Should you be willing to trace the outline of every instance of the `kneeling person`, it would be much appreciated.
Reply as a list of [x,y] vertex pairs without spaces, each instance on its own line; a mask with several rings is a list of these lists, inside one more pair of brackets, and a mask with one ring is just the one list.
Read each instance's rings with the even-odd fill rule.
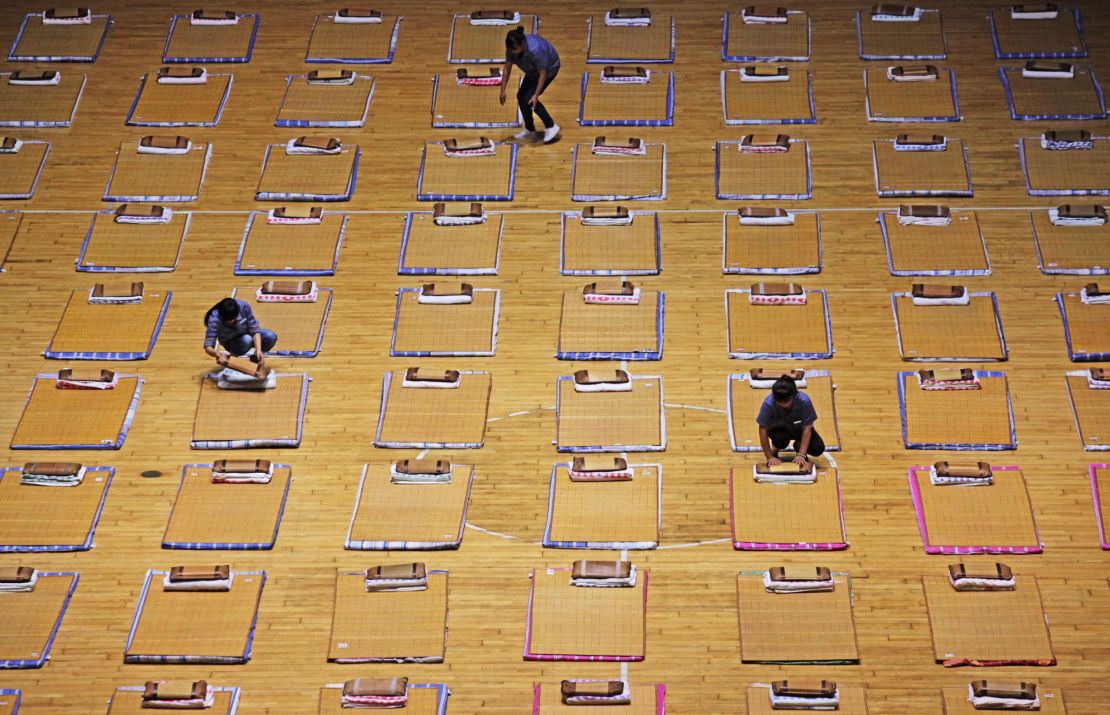
[[[252,360],[264,365],[265,353],[273,348],[277,341],[277,335],[272,331],[261,328],[248,302],[229,297],[224,299],[209,309],[204,320],[206,331],[204,342],[204,351],[212,357],[219,358],[229,354],[233,356],[243,356],[253,350]],[[217,349],[217,341],[222,349]]]
[[809,397],[799,391],[794,379],[788,376],[781,376],[772,387],[771,394],[764,400],[756,419],[759,426],[760,444],[769,465],[781,464],[778,454],[793,441],[796,455],[793,461],[801,466],[807,464],[807,456],[816,457],[825,452],[825,444],[813,426],[818,417]]

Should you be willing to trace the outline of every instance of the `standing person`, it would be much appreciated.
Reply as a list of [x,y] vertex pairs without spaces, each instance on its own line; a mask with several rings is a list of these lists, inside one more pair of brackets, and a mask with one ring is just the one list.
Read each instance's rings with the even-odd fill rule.
[[560,132],[560,127],[556,124],[539,98],[544,91],[556,77],[560,68],[560,58],[554,47],[545,39],[537,35],[527,35],[521,25],[506,34],[506,59],[502,72],[500,99],[502,106],[506,101],[506,90],[513,65],[518,66],[525,75],[517,93],[517,101],[525,128],[514,136],[518,140],[536,139],[539,133],[536,129],[533,116],[533,109],[544,124],[542,139],[545,144],[553,142]]
[[[252,360],[261,365],[265,360],[265,353],[273,348],[277,341],[277,335],[272,331],[261,328],[248,302],[229,297],[222,300],[210,308],[204,318],[206,333],[204,341],[204,351],[212,357],[219,358],[225,355],[242,356],[253,350]],[[222,349],[217,349],[217,341]]]
[[825,451],[825,444],[813,426],[818,418],[809,397],[799,392],[795,381],[792,377],[784,375],[773,384],[771,393],[762,404],[756,420],[759,426],[760,445],[769,465],[780,464],[779,451],[784,449],[793,441],[796,455],[792,461],[802,467],[807,464],[807,455],[814,457],[819,456]]

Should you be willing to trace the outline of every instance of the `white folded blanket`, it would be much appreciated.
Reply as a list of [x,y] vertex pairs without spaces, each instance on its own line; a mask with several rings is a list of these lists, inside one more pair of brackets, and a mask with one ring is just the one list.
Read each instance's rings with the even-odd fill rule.
[[740,216],[739,221],[741,225],[773,225],[777,226],[794,225],[795,221],[795,216],[792,212],[788,212],[782,216],[770,216],[766,217],[754,216]]
[[918,306],[935,306],[939,305],[962,306],[970,305],[970,292],[965,289],[962,295],[957,297],[932,298],[928,297],[911,296],[913,305]]
[[477,26],[516,25],[520,23],[521,15],[519,11],[515,11],[512,17],[508,19],[502,18],[469,18],[469,24]]
[[157,76],[157,84],[177,84],[181,85],[202,84],[207,84],[208,73],[206,69],[202,68],[200,76],[194,77]]
[[602,383],[582,384],[574,381],[574,391],[579,392],[587,393],[594,392],[628,392],[632,391],[632,379],[627,382],[621,383]]
[[32,80],[19,78],[15,78],[14,75],[9,75],[8,84],[19,86],[50,86],[60,84],[61,76],[61,72],[54,72],[53,76],[45,80]]
[[637,569],[635,565],[631,565],[628,578],[619,578],[597,579],[581,578],[577,579],[572,577],[570,580],[570,585],[578,587],[595,587],[602,588],[625,587],[635,587],[637,580]]
[[741,10],[742,21],[746,24],[784,24],[788,22],[788,16],[774,15],[765,15],[749,14],[747,7]]
[[772,581],[769,570],[763,573],[763,583],[766,590],[773,593],[798,593],[830,591],[834,589],[834,580],[831,578],[827,580],[819,581]]
[[340,24],[379,24],[383,21],[381,16],[342,16],[337,12],[332,18],[335,23]]
[[340,143],[332,149],[321,148],[317,147],[297,146],[295,140],[289,140],[286,144],[286,155],[333,155],[342,153],[342,146]]
[[914,12],[909,15],[898,15],[876,14],[871,15],[870,18],[873,21],[888,22],[914,22],[919,21],[924,11],[922,8],[914,8]]
[[48,18],[45,13],[41,14],[43,25],[64,25],[91,24],[91,12],[78,17],[66,18]]
[[585,303],[592,304],[616,304],[639,305],[641,297],[641,292],[639,287],[634,287],[632,295],[622,295],[595,293],[591,293],[583,294],[583,299]]
[[426,295],[422,289],[418,295],[418,303],[423,304],[455,305],[460,304],[471,304],[473,301],[473,296],[464,294],[448,295]]
[[581,217],[580,221],[582,225],[591,226],[606,226],[629,225],[633,223],[633,215],[623,217]]
[[963,578],[955,581],[949,574],[950,584],[958,591],[970,591],[988,589],[1011,589],[1015,587],[1015,579],[989,578]]
[[646,17],[614,18],[608,11],[605,16],[605,23],[607,26],[628,27],[645,27],[651,25],[651,17]]
[[211,480],[214,483],[237,484],[243,483],[266,484],[272,480],[273,474],[272,467],[270,471],[248,472],[222,472],[212,471]]
[[169,223],[173,215],[173,211],[168,207],[163,207],[161,215],[147,216],[115,215],[113,222],[123,224],[133,224],[156,225]]
[[947,137],[944,141],[938,144],[926,144],[902,143],[894,142],[893,147],[895,151],[945,151],[947,147]]
[[[778,378],[762,380],[751,378],[749,374],[748,380],[750,387],[758,389],[771,389]],[[807,386],[807,381],[805,377],[795,380],[795,385],[799,388],[803,388]]]
[[758,467],[753,464],[753,475],[754,479],[757,483],[778,484],[812,484],[816,482],[816,470],[814,465],[811,465],[810,471],[799,474],[783,473],[762,473],[758,471]]
[[187,154],[192,148],[191,140],[187,142],[185,147],[170,147],[144,146],[137,143],[137,153],[144,154],[179,155]]
[[951,221],[951,214],[944,216],[933,216],[923,217],[904,215],[899,213],[897,216],[898,224],[903,225],[943,226],[950,225]]
[[410,380],[406,378],[402,380],[402,387],[407,388],[421,388],[444,389],[458,389],[461,384],[461,376],[458,381],[452,382],[429,380]]
[[21,139],[14,139],[14,145],[10,148],[0,148],[0,153],[7,154],[14,154],[19,152],[22,147],[24,143]]
[[414,474],[404,473],[397,471],[395,466],[391,466],[390,472],[391,482],[395,484],[448,484],[452,483],[452,473],[449,471],[443,474],[430,473]]
[[896,75],[894,72],[896,66],[889,66],[886,71],[886,77],[888,81],[905,82],[911,82],[934,81],[939,78],[938,76],[927,74]]
[[422,591],[428,588],[427,577],[423,579],[365,579],[365,590],[368,592],[387,591],[391,592],[412,591]]
[[114,389],[118,383],[118,374],[114,374],[112,380],[107,382],[94,380],[65,379],[61,378],[57,379],[56,384],[59,388],[68,389],[88,389],[105,390]]
[[224,368],[217,376],[217,385],[218,389],[247,390],[275,389],[277,385],[277,374],[273,371],[264,379],[259,379],[230,368]]
[[221,18],[198,18],[194,16],[190,16],[190,24],[204,26],[232,26],[238,24],[240,18],[237,14],[235,17],[229,18],[219,17]]
[[1041,709],[1041,704],[1039,695],[1031,700],[988,696],[975,696],[974,691],[974,685],[968,684],[968,701],[978,710],[1002,710],[1037,711]]
[[32,592],[39,577],[39,572],[35,569],[29,581],[23,582],[0,582],[0,593]]
[[837,689],[832,697],[824,698],[802,697],[776,695],[772,689],[770,693],[770,701],[774,710],[839,710],[839,689]]
[[1048,210],[1050,222],[1054,225],[1103,225],[1106,221],[1102,216],[1082,217],[1062,217],[1058,209],[1053,208]]
[[1058,10],[1051,8],[1044,8],[1032,11],[1026,10],[1021,10],[1016,6],[1011,6],[1010,11],[1012,20],[1033,20],[1056,19],[1058,15]]
[[486,222],[486,217],[485,214],[480,216],[439,216],[433,218],[433,222],[437,225],[442,226],[456,226],[481,224]]
[[600,82],[604,84],[646,84],[650,83],[651,75],[651,70],[646,70],[645,74],[641,75],[608,75],[603,71],[600,75]]
[[94,296],[92,292],[96,289],[90,287],[88,301],[89,304],[137,304],[142,302],[144,296]]
[[1088,150],[1093,149],[1094,137],[1087,139],[1065,140],[1049,139],[1043,135],[1040,137],[1040,145],[1042,149],[1058,151],[1075,150]]
[[1086,287],[1081,289],[1080,295],[1082,303],[1087,304],[1110,304],[1110,294],[1090,295]]
[[749,73],[749,68],[743,66],[740,70],[740,77],[742,82],[785,82],[790,80],[790,74],[763,74]]
[[168,572],[163,575],[163,590],[170,591],[230,591],[232,586],[234,575],[229,575],[228,579],[220,579],[178,582],[171,582],[169,573]]
[[638,146],[634,147],[595,145],[591,147],[591,152],[595,155],[632,155],[641,156],[646,155],[647,145],[645,142],[641,142]]
[[1096,380],[1088,371],[1087,376],[1088,387],[1092,389],[1110,389],[1110,379],[1104,380]]
[[989,486],[993,484],[993,477],[989,476],[985,478],[978,477],[946,476],[939,475],[934,464],[929,467],[930,477],[930,483],[935,486]]
[[1022,67],[1022,76],[1025,78],[1074,78],[1074,65],[1069,65],[1065,68],[1055,69],[1031,69],[1027,67]]
[[45,475],[23,472],[20,481],[21,485],[56,487],[74,487],[81,484],[86,473],[86,467],[82,466],[75,475],[58,476],[56,475]]

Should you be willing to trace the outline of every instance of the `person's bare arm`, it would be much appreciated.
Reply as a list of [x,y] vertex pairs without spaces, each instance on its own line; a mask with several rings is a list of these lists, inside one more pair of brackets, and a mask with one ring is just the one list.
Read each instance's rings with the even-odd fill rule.
[[529,104],[533,107],[535,106],[539,99],[540,94],[545,86],[547,80],[548,72],[546,69],[540,69],[536,86],[536,89],[529,100]]
[[759,428],[759,433],[760,445],[769,465],[774,465],[782,463],[777,457],[777,453],[772,447],[767,429],[761,425]]
[[808,462],[808,450],[813,431],[813,425],[804,425],[801,437],[798,441],[798,450],[793,462],[801,466],[805,466]]
[[262,349],[262,338],[261,333],[255,333],[253,336],[253,342],[255,354],[257,358],[257,362],[260,366],[265,363],[265,356]]
[[507,97],[507,85],[513,66],[511,62],[506,61],[503,66],[502,71],[502,80],[500,86],[500,95],[499,100],[501,105],[505,104]]

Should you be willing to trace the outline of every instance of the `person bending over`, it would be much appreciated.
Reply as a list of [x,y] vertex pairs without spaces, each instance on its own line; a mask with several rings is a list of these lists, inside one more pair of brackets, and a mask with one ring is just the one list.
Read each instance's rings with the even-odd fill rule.
[[502,72],[502,81],[500,87],[500,104],[505,105],[507,85],[514,65],[520,68],[524,76],[517,93],[517,101],[525,129],[515,135],[516,140],[529,140],[537,137],[532,110],[543,122],[545,128],[541,136],[545,144],[556,140],[560,130],[539,98],[545,90],[556,77],[560,68],[560,58],[554,47],[545,39],[537,35],[526,35],[523,27],[519,26],[506,34],[506,58]]
[[[219,358],[227,355],[242,356],[253,350],[252,361],[264,365],[265,353],[273,348],[277,341],[277,335],[272,331],[261,328],[248,302],[229,297],[222,300],[209,309],[204,318],[206,333],[204,341],[204,351],[212,357]],[[217,348],[217,341],[221,349]]]
[[816,457],[825,452],[825,444],[813,426],[818,417],[809,397],[798,391],[795,379],[784,375],[773,384],[771,393],[762,404],[756,420],[759,427],[760,445],[769,465],[782,464],[777,455],[793,441],[795,454],[794,463],[803,466],[807,463],[807,456]]

